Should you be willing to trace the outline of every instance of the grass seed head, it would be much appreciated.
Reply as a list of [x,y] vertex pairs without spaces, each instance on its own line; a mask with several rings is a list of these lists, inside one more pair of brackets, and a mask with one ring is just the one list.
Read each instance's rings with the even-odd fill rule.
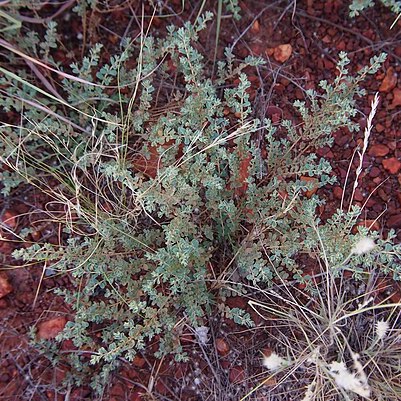
[[352,253],[357,255],[361,255],[367,253],[368,253],[375,248],[376,244],[375,244],[374,240],[368,237],[363,237],[356,243],[352,249]]
[[285,359],[281,357],[274,352],[271,353],[271,354],[267,356],[265,355],[263,359],[263,366],[267,368],[268,370],[272,371],[276,371],[285,366],[288,366],[289,362]]

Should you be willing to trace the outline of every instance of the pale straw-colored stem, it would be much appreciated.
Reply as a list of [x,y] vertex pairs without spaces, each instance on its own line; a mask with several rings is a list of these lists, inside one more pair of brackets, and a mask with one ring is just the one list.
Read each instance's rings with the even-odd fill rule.
[[378,93],[376,93],[371,105],[371,110],[367,120],[367,124],[365,129],[364,136],[363,149],[359,152],[358,150],[359,160],[359,165],[356,171],[356,176],[353,187],[352,194],[350,200],[348,211],[351,211],[352,204],[354,197],[356,188],[358,187],[358,183],[359,177],[362,171],[364,155],[365,155],[368,146],[369,138],[371,133],[372,127],[372,122],[377,110],[378,105],[380,98]]

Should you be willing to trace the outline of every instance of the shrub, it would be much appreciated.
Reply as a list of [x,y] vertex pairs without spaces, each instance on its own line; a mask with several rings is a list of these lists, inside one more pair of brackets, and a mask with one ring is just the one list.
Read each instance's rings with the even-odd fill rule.
[[[46,263],[55,272],[72,274],[75,289],[56,289],[71,307],[73,316],[58,340],[71,339],[77,347],[91,350],[90,364],[102,366],[91,384],[100,392],[109,373],[122,357],[131,360],[152,341],[159,340],[158,356],[173,352],[179,361],[187,358],[180,343],[179,328],[182,320],[197,328],[214,304],[233,291],[244,293],[248,285],[271,286],[277,278],[293,278],[309,286],[311,278],[303,274],[303,256],[326,261],[334,267],[347,260],[347,267],[360,276],[368,262],[392,271],[397,279],[400,271],[396,254],[390,252],[364,258],[346,258],[358,236],[348,234],[361,211],[355,207],[347,213],[340,210],[324,225],[316,216],[316,208],[324,202],[315,195],[306,196],[311,189],[334,183],[330,164],[313,153],[316,148],[332,144],[332,133],[339,128],[359,129],[352,119],[356,112],[355,97],[365,94],[359,85],[366,75],[377,72],[385,56],[373,57],[370,65],[351,77],[347,72],[348,57],[341,52],[337,75],[332,84],[322,80],[320,93],[307,91],[307,101],[294,104],[300,116],[298,121],[282,121],[279,125],[253,118],[246,68],[261,64],[262,60],[251,57],[239,63],[227,48],[225,61],[218,62],[217,76],[212,78],[205,60],[196,45],[199,33],[212,17],[208,12],[193,24],[169,28],[166,37],[157,39],[144,33],[137,39],[125,38],[118,52],[105,63],[100,44],[93,47],[81,63],[73,63],[68,73],[52,59],[52,51],[57,45],[57,24],[49,23],[42,42],[37,34],[31,33],[19,44],[22,51],[8,44],[12,64],[16,64],[12,54],[29,53],[48,62],[40,66],[58,72],[60,88],[56,90],[43,76],[40,87],[32,74],[23,69],[12,71],[2,67],[0,104],[9,115],[18,115],[18,124],[3,123],[0,133],[1,161],[10,169],[2,174],[4,195],[23,180],[41,189],[59,205],[64,214],[56,213],[51,218],[63,224],[64,245],[38,244],[14,252],[15,258]],[[75,368],[74,377],[78,382],[88,369],[86,354],[72,353],[69,361]],[[238,322],[252,325],[249,315],[240,310],[223,309]]]
[[[366,9],[367,8],[372,7],[376,4],[373,0],[353,0],[349,7],[350,11],[350,17],[354,17],[360,14],[360,12]],[[400,14],[401,10],[401,2],[396,0],[380,0],[381,3],[385,6],[389,8],[393,13]]]

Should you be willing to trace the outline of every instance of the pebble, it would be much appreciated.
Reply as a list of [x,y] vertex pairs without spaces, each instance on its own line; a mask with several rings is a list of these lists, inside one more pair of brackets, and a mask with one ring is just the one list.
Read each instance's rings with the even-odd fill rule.
[[17,215],[18,214],[11,210],[7,210],[1,215],[1,219],[2,223],[11,229],[15,229],[16,228],[18,223],[17,220]]
[[395,88],[392,93],[393,93],[393,100],[390,106],[389,105],[389,109],[393,109],[398,106],[401,106],[401,89],[397,88]]
[[401,214],[396,214],[398,215],[393,215],[388,218],[387,223],[388,227],[396,229],[401,228]]
[[305,176],[301,176],[301,181],[303,181],[307,183],[311,183],[312,184],[312,188],[311,189],[306,191],[305,194],[307,198],[311,198],[316,192],[318,188],[318,179],[314,177]]
[[258,34],[260,30],[260,24],[258,20],[255,20],[251,27],[250,31],[254,34]]
[[245,379],[246,378],[244,369],[240,366],[234,366],[230,369],[229,374],[229,379],[231,383],[238,383],[236,384],[243,382]]
[[377,167],[375,166],[370,170],[369,175],[370,177],[375,178],[379,176],[380,176],[381,172],[381,170]]
[[215,342],[215,345],[218,353],[223,356],[227,355],[230,351],[230,347],[229,346],[225,340],[221,338],[217,338]]
[[333,192],[334,196],[336,199],[340,199],[342,198],[343,190],[341,187],[337,186],[333,188]]
[[137,367],[139,368],[143,368],[146,362],[144,358],[140,357],[139,355],[135,355],[134,359],[132,360],[132,364]]
[[38,327],[38,335],[39,339],[52,339],[56,337],[64,328],[65,324],[67,323],[67,319],[64,317],[57,317],[41,323],[40,323]]
[[289,59],[292,53],[292,46],[289,44],[283,44],[278,46],[274,49],[274,51],[273,56],[276,61],[282,63],[283,63]]
[[393,157],[391,158],[389,158],[382,161],[382,164],[385,169],[392,174],[397,174],[401,167],[401,163],[397,158]]
[[4,272],[0,272],[0,299],[11,293],[13,290],[13,288],[9,281],[8,277],[7,276]]
[[394,89],[397,84],[397,73],[395,72],[393,67],[390,67],[387,71],[385,76],[379,88],[379,91],[382,92],[387,93]]
[[369,149],[368,153],[370,156],[379,157],[383,157],[387,155],[390,151],[390,150],[388,147],[388,146],[381,144],[375,144]]

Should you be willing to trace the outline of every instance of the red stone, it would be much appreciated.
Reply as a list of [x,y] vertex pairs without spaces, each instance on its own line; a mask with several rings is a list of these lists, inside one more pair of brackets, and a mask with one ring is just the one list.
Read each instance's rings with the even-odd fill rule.
[[13,288],[8,279],[8,277],[4,272],[0,272],[0,299],[11,293],[13,290]]
[[387,225],[388,227],[396,229],[401,228],[401,214],[397,214],[399,215],[393,215],[389,217],[387,221]]
[[355,192],[354,193],[354,200],[360,202],[362,202],[365,198],[361,190],[359,189],[361,188],[356,188]]
[[393,93],[393,100],[389,108],[392,109],[398,106],[401,106],[401,89],[397,88],[395,88],[392,93]]
[[240,366],[235,366],[231,368],[229,372],[229,379],[231,383],[235,383],[237,384],[243,382],[245,379],[246,378],[244,369]]
[[370,156],[381,157],[386,156],[390,151],[390,150],[386,145],[380,144],[376,144],[372,146],[371,146],[368,152],[368,153]]
[[215,342],[215,345],[218,353],[223,356],[227,355],[230,351],[230,347],[229,346],[225,340],[221,338],[217,338]]
[[344,51],[346,48],[346,42],[343,40],[341,41],[337,44],[337,50],[342,51]]
[[340,199],[342,198],[343,193],[343,189],[341,187],[337,186],[333,188],[333,193],[335,198]]
[[266,56],[269,57],[273,56],[274,52],[274,48],[267,48],[265,51]]
[[401,167],[401,163],[397,158],[393,157],[392,158],[386,159],[382,161],[382,164],[384,168],[392,174],[397,174]]
[[266,116],[271,120],[273,124],[276,123],[277,123],[281,120],[283,111],[279,107],[275,106],[268,106],[266,109]]
[[258,20],[255,20],[251,27],[250,32],[254,34],[258,34],[260,30],[260,24]]
[[390,67],[387,71],[385,76],[379,88],[379,91],[382,92],[387,93],[394,89],[397,84],[397,73],[395,72],[393,67]]
[[6,210],[1,216],[1,220],[3,224],[12,229],[14,229],[17,227],[18,221],[17,223],[17,218],[18,214],[11,210]]
[[370,170],[369,175],[370,177],[374,178],[378,177],[381,173],[381,170],[377,167],[375,166]]
[[62,344],[61,345],[61,349],[64,351],[70,351],[77,350],[77,347],[76,347],[71,339],[67,339],[69,340],[63,340]]
[[273,56],[276,61],[282,63],[283,63],[289,59],[292,53],[292,46],[289,44],[283,44],[278,46],[274,49],[274,51]]
[[246,309],[248,304],[246,299],[244,297],[237,296],[233,297],[228,297],[225,303],[229,308],[235,308]]
[[268,347],[263,349],[262,348],[262,353],[266,358],[270,357],[273,352],[273,349],[272,349]]
[[301,180],[307,183],[311,183],[312,185],[312,189],[306,191],[305,194],[307,198],[311,198],[316,192],[318,188],[318,179],[314,177],[305,176],[301,176]]
[[59,317],[40,323],[38,327],[38,337],[41,339],[52,339],[56,337],[64,328],[65,324],[67,323],[67,319],[64,317]]
[[135,355],[134,359],[132,360],[132,364],[137,367],[139,368],[143,368],[146,362],[144,358],[140,357],[139,355]]

